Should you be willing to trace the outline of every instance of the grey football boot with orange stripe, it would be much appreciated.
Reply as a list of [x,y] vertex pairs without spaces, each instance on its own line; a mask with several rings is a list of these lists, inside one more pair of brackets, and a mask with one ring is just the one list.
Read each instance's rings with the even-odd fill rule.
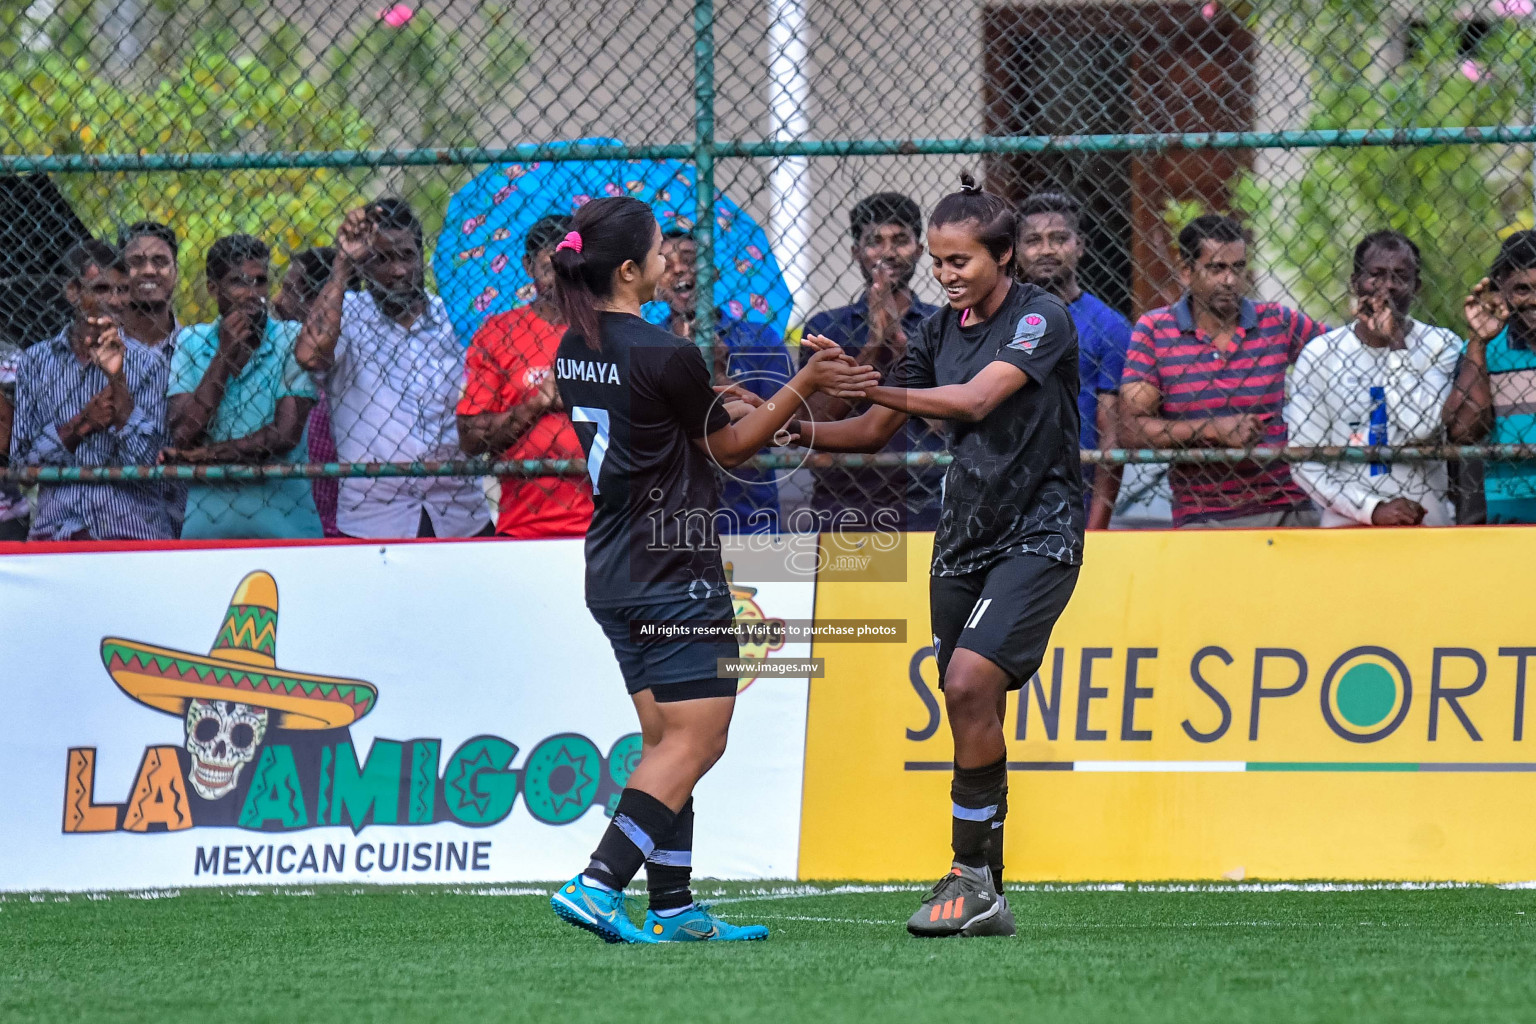
[[934,885],[907,924],[909,933],[921,937],[977,936],[990,935],[1009,936],[1015,934],[1014,920],[1005,899],[993,891],[989,870],[957,864]]

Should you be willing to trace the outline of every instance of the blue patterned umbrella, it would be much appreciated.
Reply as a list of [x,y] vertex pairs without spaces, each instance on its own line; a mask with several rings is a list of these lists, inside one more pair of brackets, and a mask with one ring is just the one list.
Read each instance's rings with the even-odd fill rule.
[[[533,283],[522,267],[524,236],[537,220],[550,213],[570,214],[590,199],[613,195],[630,195],[652,205],[664,230],[692,230],[696,211],[694,166],[676,161],[609,160],[495,165],[487,168],[458,191],[449,202],[445,224],[435,248],[433,267],[437,283],[461,341],[467,343],[486,316],[525,305],[533,300]],[[734,201],[719,195],[715,208],[716,267],[715,304],[730,317],[771,325],[782,338],[788,323],[792,301],[765,233]],[[659,323],[667,317],[667,306],[653,302],[643,310],[648,319]],[[620,144],[614,139],[588,139],[580,142]]]

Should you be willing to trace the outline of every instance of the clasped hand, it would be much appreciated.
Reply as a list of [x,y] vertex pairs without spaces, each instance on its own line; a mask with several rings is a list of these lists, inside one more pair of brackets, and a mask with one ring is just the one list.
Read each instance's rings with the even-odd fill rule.
[[802,340],[802,346],[814,352],[801,371],[811,373],[810,383],[819,391],[830,396],[843,399],[860,399],[866,397],[868,390],[878,385],[881,376],[878,370],[855,360],[830,339],[819,335],[807,335]]
[[158,454],[157,463],[161,465],[206,465],[227,461],[221,457],[222,453],[216,451],[211,447],[203,446],[201,447],[179,448],[167,447]]
[[[834,342],[820,335],[804,337],[802,344],[814,352],[789,385],[797,391],[806,388],[847,400],[864,398],[869,389],[879,384],[880,372],[871,367],[857,362],[849,356]],[[739,421],[766,402],[761,397],[736,383],[715,384],[714,389],[724,400],[724,407],[733,422]],[[781,446],[793,444],[800,436],[786,427],[781,429],[774,437],[774,443]],[[800,394],[802,402],[809,395]]]
[[[881,376],[878,370],[856,361],[829,339],[817,335],[804,337],[802,345],[813,350],[813,354],[796,377],[816,390],[839,398],[856,399],[865,397],[869,389],[877,385]],[[714,390],[727,399],[725,407],[734,422],[765,403],[762,398],[736,383],[715,384]]]

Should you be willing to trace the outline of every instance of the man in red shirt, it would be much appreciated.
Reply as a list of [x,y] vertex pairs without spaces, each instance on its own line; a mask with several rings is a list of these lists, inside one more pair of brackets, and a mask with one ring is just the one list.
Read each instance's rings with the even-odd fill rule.
[[[1134,326],[1121,381],[1121,441],[1128,447],[1163,448],[1284,446],[1287,434],[1282,414],[1287,371],[1309,341],[1328,330],[1302,313],[1276,303],[1254,303],[1245,297],[1249,282],[1247,237],[1239,223],[1222,215],[1204,215],[1190,222],[1177,236],[1186,294],[1172,305],[1148,311]],[[1319,514],[1283,462],[1242,461],[1232,465],[1176,464],[1169,471],[1175,527],[1264,528],[1319,525]]]
[[[535,298],[530,305],[487,318],[473,337],[467,356],[465,393],[456,410],[461,449],[469,455],[490,455],[505,459],[582,459],[583,451],[567,413],[559,407],[553,370],[556,352],[566,328],[555,300],[551,253],[570,228],[567,216],[549,215],[536,222],[526,235],[523,265],[534,282]],[[585,476],[501,479],[497,535],[523,539],[584,536],[593,512],[590,483]]]

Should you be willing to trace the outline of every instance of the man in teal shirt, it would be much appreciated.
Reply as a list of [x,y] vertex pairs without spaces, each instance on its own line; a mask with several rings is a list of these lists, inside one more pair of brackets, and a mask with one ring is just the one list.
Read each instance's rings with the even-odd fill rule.
[[[1456,385],[1481,414],[1478,434],[1487,433],[1491,444],[1536,444],[1536,231],[1520,231],[1507,237],[1488,275],[1465,301],[1470,336]],[[1485,470],[1486,523],[1536,523],[1536,462],[1488,460]]]
[[[293,356],[301,324],[270,318],[270,251],[262,241],[246,234],[221,238],[210,247],[206,261],[207,284],[221,314],[216,321],[182,329],[172,361],[169,388],[168,418],[173,447],[165,452],[162,461],[180,463],[303,463],[306,421],[317,396],[314,382]],[[197,484],[190,487],[182,538],[303,538],[323,536],[308,480],[296,478],[234,484]]]

